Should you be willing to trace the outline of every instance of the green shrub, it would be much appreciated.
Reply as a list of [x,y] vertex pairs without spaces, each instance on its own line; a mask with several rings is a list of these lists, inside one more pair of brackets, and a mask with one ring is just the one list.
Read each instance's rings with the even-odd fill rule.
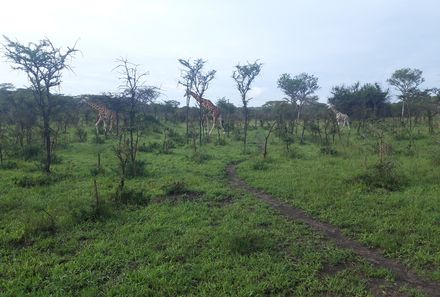
[[11,161],[7,161],[0,164],[0,169],[17,169],[18,166],[16,162]]
[[156,142],[150,142],[147,146],[144,142],[143,144],[139,146],[138,151],[141,152],[151,153],[152,152],[161,150],[162,146],[160,143]]
[[99,134],[95,133],[94,137],[93,138],[93,143],[98,144],[104,144],[105,142],[105,138],[100,136]]
[[303,156],[299,151],[297,148],[294,147],[290,149],[286,154],[288,158],[293,159],[301,159]]
[[213,158],[208,154],[204,152],[198,151],[195,152],[193,152],[190,157],[191,161],[195,162],[196,163],[203,163]]
[[257,170],[266,170],[270,167],[268,165],[269,161],[267,159],[263,159],[257,158],[252,164],[252,169]]
[[43,156],[43,151],[41,146],[37,145],[27,145],[22,148],[20,154],[21,156],[25,161],[38,160]]
[[331,146],[327,145],[328,146],[322,146],[320,150],[321,154],[328,155],[330,155],[335,156],[339,154],[338,151]]
[[186,183],[183,181],[174,181],[164,186],[163,189],[166,196],[173,195],[181,195],[190,192],[187,187]]
[[97,221],[102,220],[111,216],[112,212],[111,204],[105,201],[101,200],[99,206],[93,205],[88,205],[80,206],[76,205],[70,208],[71,210],[71,215],[75,223],[81,223],[90,221],[94,222]]
[[354,180],[363,184],[370,189],[384,189],[390,191],[397,191],[403,188],[407,184],[407,179],[404,175],[399,173],[399,169],[397,163],[391,160],[386,160],[377,163],[370,167],[362,174],[356,177]]
[[76,137],[77,137],[79,142],[83,142],[87,141],[87,132],[84,128],[79,126],[80,127],[76,127],[75,132]]
[[151,200],[149,196],[145,195],[142,190],[137,190],[124,188],[122,191],[117,194],[116,201],[123,204],[128,205],[134,205],[145,206],[149,204]]
[[213,143],[217,146],[225,146],[227,143],[225,138],[223,137],[219,137],[221,138],[216,138],[215,142]]
[[137,160],[133,162],[128,161],[130,162],[127,163],[126,172],[126,176],[129,178],[144,176],[145,176],[146,172],[146,163],[145,161]]

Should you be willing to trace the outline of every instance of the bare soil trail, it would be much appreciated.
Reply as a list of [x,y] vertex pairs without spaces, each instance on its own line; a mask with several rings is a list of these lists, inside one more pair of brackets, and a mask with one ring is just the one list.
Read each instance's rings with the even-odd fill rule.
[[255,189],[251,187],[238,177],[234,165],[229,165],[226,170],[229,178],[229,182],[232,187],[241,189],[252,194],[257,198],[267,203],[281,214],[290,219],[304,223],[312,229],[323,234],[328,238],[335,242],[338,247],[351,250],[357,255],[365,259],[374,265],[379,267],[383,267],[391,271],[395,277],[396,286],[406,286],[417,289],[429,296],[440,297],[440,283],[423,279],[411,271],[405,266],[397,261],[392,259],[386,258],[380,250],[366,247],[360,243],[345,236],[340,229],[328,223],[322,222],[306,213],[302,210],[281,201],[272,196]]

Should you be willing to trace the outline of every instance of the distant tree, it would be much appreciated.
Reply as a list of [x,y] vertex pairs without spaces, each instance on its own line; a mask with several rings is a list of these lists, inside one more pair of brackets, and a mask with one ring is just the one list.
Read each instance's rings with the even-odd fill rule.
[[401,117],[403,118],[405,109],[405,105],[408,105],[410,101],[418,91],[419,86],[424,82],[424,78],[422,76],[422,71],[418,69],[403,68],[395,71],[392,75],[387,81],[390,85],[396,88],[400,93],[399,97],[402,103]]
[[[119,79],[123,82],[120,88],[122,89],[121,98],[128,100],[128,125],[129,139],[128,139],[130,151],[130,160],[134,167],[136,159],[138,136],[139,129],[138,124],[136,121],[136,116],[137,106],[140,102],[145,104],[149,103],[158,97],[160,93],[158,88],[153,86],[146,86],[144,78],[146,73],[139,72],[139,65],[131,63],[125,58],[116,59],[118,64],[115,69],[117,69],[120,75]],[[135,137],[135,132],[136,134],[136,140]]]
[[312,75],[306,73],[302,73],[293,77],[289,74],[284,73],[286,74],[282,74],[278,80],[278,86],[284,93],[287,97],[286,99],[292,104],[297,106],[297,116],[296,120],[299,121],[302,109],[304,105],[317,101],[317,97],[313,95],[319,88],[318,82],[318,78]]
[[5,42],[3,45],[5,58],[13,64],[12,69],[25,72],[31,85],[38,108],[43,121],[43,135],[46,153],[46,157],[44,167],[44,171],[49,173],[52,159],[52,150],[50,122],[52,114],[53,103],[52,88],[60,86],[62,79],[62,71],[66,69],[70,69],[69,60],[78,50],[74,46],[64,51],[60,48],[56,48],[48,38],[41,40],[37,43],[30,43],[27,45],[22,44],[17,41],[13,41],[3,35]]
[[[9,99],[9,111],[8,115],[10,122],[15,124],[15,140],[16,144],[18,143],[20,147],[24,147],[24,142],[25,138],[28,145],[32,143],[32,130],[37,124],[37,108],[35,103],[34,96],[32,89],[16,89],[11,95]],[[57,102],[54,100],[53,109]]]
[[260,74],[263,64],[258,62],[258,59],[255,62],[242,65],[239,64],[235,66],[235,70],[233,71],[232,78],[235,80],[237,88],[240,94],[243,105],[244,119],[244,147],[243,151],[246,153],[247,138],[248,122],[248,102],[253,98],[248,98],[247,95],[251,89],[251,85],[255,78]]
[[387,112],[387,106],[389,98],[388,94],[388,90],[383,90],[379,84],[375,83],[373,84],[369,83],[362,85],[358,82],[348,86],[342,85],[333,87],[331,91],[332,95],[328,98],[328,102],[339,111],[348,115],[353,118],[364,121],[369,118],[377,117],[381,115],[385,116]]
[[[178,59],[179,63],[185,68],[182,71],[181,80],[179,80],[179,84],[180,84],[186,88],[187,104],[187,137],[188,135],[188,122],[190,94],[189,92],[192,91],[200,98],[202,98],[209,87],[210,83],[214,78],[217,70],[211,70],[203,73],[203,69],[207,61],[201,59],[197,59],[193,61],[190,59]],[[202,126],[204,109],[198,101],[199,111],[199,140],[201,146],[202,144]]]
[[164,115],[165,122],[169,120],[169,117],[170,115],[174,122],[175,118],[176,117],[174,117],[178,108],[180,104],[181,103],[175,100],[167,100],[162,104],[162,108]]
[[231,120],[231,119],[237,108],[234,104],[229,102],[230,101],[225,98],[225,96],[217,101],[217,106],[221,111],[221,113],[226,116],[222,118],[225,120],[225,125],[224,125],[226,129],[227,135],[229,138],[229,134],[232,127]]

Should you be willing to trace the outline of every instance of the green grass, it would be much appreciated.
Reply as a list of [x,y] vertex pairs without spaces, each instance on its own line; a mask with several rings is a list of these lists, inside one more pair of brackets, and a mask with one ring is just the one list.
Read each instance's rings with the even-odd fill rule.
[[[145,176],[127,180],[127,188],[142,192],[146,203],[117,204],[112,198],[118,182],[116,159],[112,152],[113,139],[107,139],[104,144],[84,143],[70,143],[56,151],[62,162],[53,166],[55,180],[39,186],[21,187],[16,181],[24,177],[40,176],[38,167],[31,161],[16,160],[18,169],[0,169],[0,295],[5,296],[370,296],[369,281],[376,279],[392,280],[392,275],[386,271],[374,268],[349,252],[338,248],[301,224],[286,220],[248,194],[229,188],[224,167],[231,162],[248,159],[239,166],[239,173],[251,184],[273,193],[323,219],[341,226],[347,233],[371,245],[383,247],[389,255],[399,258],[433,278],[437,278],[438,266],[434,269],[428,263],[438,264],[438,199],[434,193],[439,190],[431,183],[438,177],[436,170],[425,171],[428,156],[417,156],[418,161],[426,165],[418,166],[402,157],[403,171],[424,174],[420,181],[412,175],[409,188],[397,193],[365,193],[361,187],[347,184],[345,180],[362,169],[361,155],[349,156],[350,150],[337,157],[319,155],[319,147],[312,145],[299,147],[301,158],[285,158],[280,144],[272,143],[269,148],[270,160],[262,171],[253,168],[263,131],[251,131],[250,155],[241,155],[241,143],[229,140],[225,146],[205,145],[196,157],[191,149],[180,145],[165,155],[157,151],[139,153],[139,159],[147,163]],[[97,178],[98,189],[103,202],[103,210],[98,217],[95,213],[91,169],[95,168],[97,152],[101,152],[102,171]],[[146,143],[162,141],[162,134],[150,134],[144,139]]]
[[372,144],[352,136],[350,146],[338,144],[334,148],[340,153],[336,156],[321,154],[318,147],[312,144],[295,147],[303,157],[295,159],[286,158],[277,144],[273,144],[273,152],[265,170],[255,170],[255,160],[248,160],[240,165],[238,173],[253,186],[273,194],[323,220],[339,226],[346,234],[370,246],[382,248],[387,256],[398,259],[427,277],[436,280],[440,280],[440,195],[440,173],[433,161],[433,154],[436,150],[435,136],[421,137],[416,142],[416,156],[407,156],[404,152],[408,141],[392,141],[395,152],[393,158],[398,165],[397,171],[406,181],[402,189],[395,191],[388,191],[384,189],[371,189],[356,181],[356,177],[367,171],[365,166],[370,167],[379,159],[370,151],[365,152],[365,147]]

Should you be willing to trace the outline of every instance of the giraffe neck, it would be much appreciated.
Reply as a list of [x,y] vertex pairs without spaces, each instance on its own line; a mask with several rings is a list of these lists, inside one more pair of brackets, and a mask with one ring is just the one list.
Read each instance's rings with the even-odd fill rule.
[[194,92],[192,91],[189,92],[190,94],[197,102],[202,103],[202,98]]

